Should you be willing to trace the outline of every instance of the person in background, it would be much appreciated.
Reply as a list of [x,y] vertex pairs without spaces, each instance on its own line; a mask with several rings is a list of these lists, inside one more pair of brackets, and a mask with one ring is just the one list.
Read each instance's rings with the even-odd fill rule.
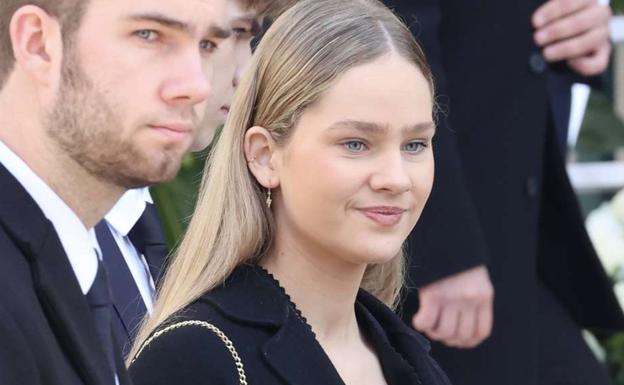
[[422,336],[402,323],[392,310],[403,284],[402,245],[416,222],[432,188],[434,167],[431,143],[435,131],[432,78],[422,52],[407,27],[380,2],[372,0],[306,0],[297,3],[276,20],[261,41],[235,95],[230,115],[207,165],[195,215],[159,291],[153,315],[141,329],[129,358],[129,370],[136,385],[217,383],[222,384],[424,384],[449,384],[445,375],[428,354],[428,344]]
[[385,1],[406,19],[422,42],[438,83],[439,102],[447,106],[448,119],[441,119],[436,145],[436,174],[432,197],[409,241],[411,287],[420,287],[407,293],[403,314],[407,322],[437,342],[431,351],[456,385],[609,384],[609,378],[583,340],[580,328],[623,329],[624,318],[609,282],[587,236],[576,198],[566,174],[554,120],[554,108],[549,99],[548,78],[561,71],[580,77],[594,75],[606,69],[609,57],[608,24],[611,10],[593,0],[481,1],[479,5],[461,0]]
[[99,222],[126,190],[169,180],[177,174],[182,159],[194,143],[212,85],[213,57],[232,30],[225,24],[226,0],[141,0],[133,1],[111,0],[3,0],[0,4],[0,187],[0,364],[1,384],[92,385],[131,384],[112,335],[112,312],[109,280],[92,228]]
[[[112,287],[113,306],[115,310],[113,314],[113,327],[116,340],[125,356],[128,352],[133,338],[143,317],[152,312],[156,284],[159,280],[163,272],[168,251],[159,216],[147,186],[142,188],[128,190],[95,228],[98,241],[103,254],[103,261],[107,268]],[[198,131],[190,151],[203,151],[210,143],[216,128],[223,124],[229,111],[232,96],[251,55],[251,41],[260,31],[260,23],[264,14],[275,10],[275,3],[271,8],[266,0],[239,0],[227,2],[225,18],[222,22],[232,33],[220,43],[219,48],[213,55],[211,64],[214,68],[211,81],[212,93],[206,102],[205,115],[198,127]],[[153,33],[161,33],[158,29]]]

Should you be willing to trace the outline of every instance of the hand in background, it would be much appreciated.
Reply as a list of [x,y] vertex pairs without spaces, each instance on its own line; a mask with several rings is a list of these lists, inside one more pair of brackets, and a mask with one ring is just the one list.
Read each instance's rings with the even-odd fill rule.
[[482,342],[490,335],[493,322],[493,304],[494,290],[485,266],[479,266],[432,283],[419,289],[420,305],[419,311],[414,315],[412,321],[414,328],[424,333],[430,338],[444,343],[449,346],[464,348],[474,347]]
[[609,21],[612,14],[611,9],[606,5],[599,4],[597,0],[549,0],[533,13],[532,22],[536,30],[534,36],[536,43],[543,48],[543,54],[545,59],[550,62],[564,60],[573,71],[585,76],[591,76],[601,73],[607,68],[611,49],[609,38]]

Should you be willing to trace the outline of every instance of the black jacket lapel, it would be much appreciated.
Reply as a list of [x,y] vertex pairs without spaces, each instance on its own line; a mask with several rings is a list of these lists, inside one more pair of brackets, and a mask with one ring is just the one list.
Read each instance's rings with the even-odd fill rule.
[[406,325],[389,309],[375,297],[361,289],[358,295],[358,302],[362,304],[374,317],[379,322],[387,336],[391,344],[414,368],[422,384],[435,385],[449,385],[451,384],[446,375],[434,360],[430,357],[430,344],[428,340],[417,332]]
[[304,385],[345,385],[333,365],[307,325],[295,312],[291,311],[289,315],[279,330],[262,348],[266,362],[289,384]]
[[253,265],[242,265],[237,268],[223,285],[201,299],[219,308],[229,317],[240,322],[271,328],[277,332],[262,346],[264,358],[269,366],[273,368],[288,384],[305,385],[344,385],[342,381],[308,325],[293,307],[287,295],[272,276],[263,268]]
[[90,310],[59,239],[52,225],[45,217],[41,210],[15,178],[0,164],[0,186],[2,186],[2,199],[0,199],[0,224],[22,252],[30,264],[33,282],[38,297],[53,331],[56,335],[59,343],[86,385],[111,385],[110,375],[103,350],[101,349]]
[[113,305],[117,316],[116,333],[120,334],[117,341],[124,349],[136,332],[140,323],[147,311],[139,290],[136,283],[116,242],[110,230],[106,221],[100,221],[95,228],[96,235],[103,255],[103,261],[106,266],[111,284],[111,288],[113,296]]
[[166,266],[166,259],[168,254],[168,250],[157,209],[153,204],[147,203],[143,213],[138,221],[129,233],[128,236],[139,253],[143,254],[147,262],[151,274],[157,287],[159,284]]

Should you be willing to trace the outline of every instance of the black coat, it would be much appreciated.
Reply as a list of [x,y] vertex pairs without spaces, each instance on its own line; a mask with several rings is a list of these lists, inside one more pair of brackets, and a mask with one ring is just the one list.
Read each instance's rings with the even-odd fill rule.
[[[474,383],[527,384],[535,369],[536,303],[538,281],[543,282],[565,306],[579,325],[585,327],[611,329],[624,327],[624,318],[605,274],[587,236],[576,199],[567,177],[553,124],[547,89],[547,76],[564,66],[548,66],[532,38],[531,14],[544,2],[540,0],[507,1],[495,0],[386,0],[406,21],[423,45],[437,81],[440,102],[448,114],[448,120],[442,115],[435,144],[436,172],[433,192],[421,219],[409,240],[410,278],[413,286],[423,285],[478,265],[487,264],[495,289],[493,336],[478,348],[465,351],[437,349],[442,366],[462,366],[465,376],[499,381]],[[417,292],[411,291],[403,312],[408,322],[417,308]]]
[[[296,309],[278,283],[262,268],[252,265],[239,266],[223,285],[209,292],[187,308],[175,321],[198,320],[210,322],[223,331],[232,342],[241,358],[249,384],[265,385],[280,384],[315,385],[330,385],[343,383],[303,317]],[[135,385],[194,385],[198,383],[231,385],[238,384],[238,374],[231,354],[220,339],[210,331],[196,326],[187,326],[166,333],[158,337],[146,347],[129,369]],[[405,326],[393,312],[371,295],[361,291],[358,296],[356,306],[373,317],[380,326],[375,334],[392,346],[391,354],[400,354],[407,361],[410,372],[402,378],[404,383],[428,385],[449,384],[448,380],[428,354],[429,344],[422,336]],[[406,377],[413,378],[408,383]]]
[[[107,362],[95,330],[93,317],[70,264],[54,228],[34,201],[14,177],[0,163],[0,385],[110,385]],[[126,371],[119,371],[120,385],[131,384]],[[118,366],[123,368],[120,355]]]

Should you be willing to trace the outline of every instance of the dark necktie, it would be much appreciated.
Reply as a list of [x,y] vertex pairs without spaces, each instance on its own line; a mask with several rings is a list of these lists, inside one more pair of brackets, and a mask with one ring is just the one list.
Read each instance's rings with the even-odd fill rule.
[[112,298],[106,268],[99,259],[98,264],[97,273],[94,281],[86,296],[87,301],[94,317],[96,330],[106,356],[111,372],[113,378],[115,373],[115,361],[113,337],[112,324]]
[[147,203],[144,212],[138,221],[128,234],[128,236],[135,247],[138,253],[143,255],[147,262],[150,271],[157,286],[162,276],[166,261],[168,251],[157,210],[153,204]]
[[95,230],[98,241],[103,257],[103,261],[108,271],[110,279],[114,306],[116,313],[114,316],[113,324],[114,334],[118,344],[122,349],[124,355],[128,352],[136,332],[140,323],[147,311],[145,304],[132,274],[115,240],[107,223],[103,220],[95,226]]

